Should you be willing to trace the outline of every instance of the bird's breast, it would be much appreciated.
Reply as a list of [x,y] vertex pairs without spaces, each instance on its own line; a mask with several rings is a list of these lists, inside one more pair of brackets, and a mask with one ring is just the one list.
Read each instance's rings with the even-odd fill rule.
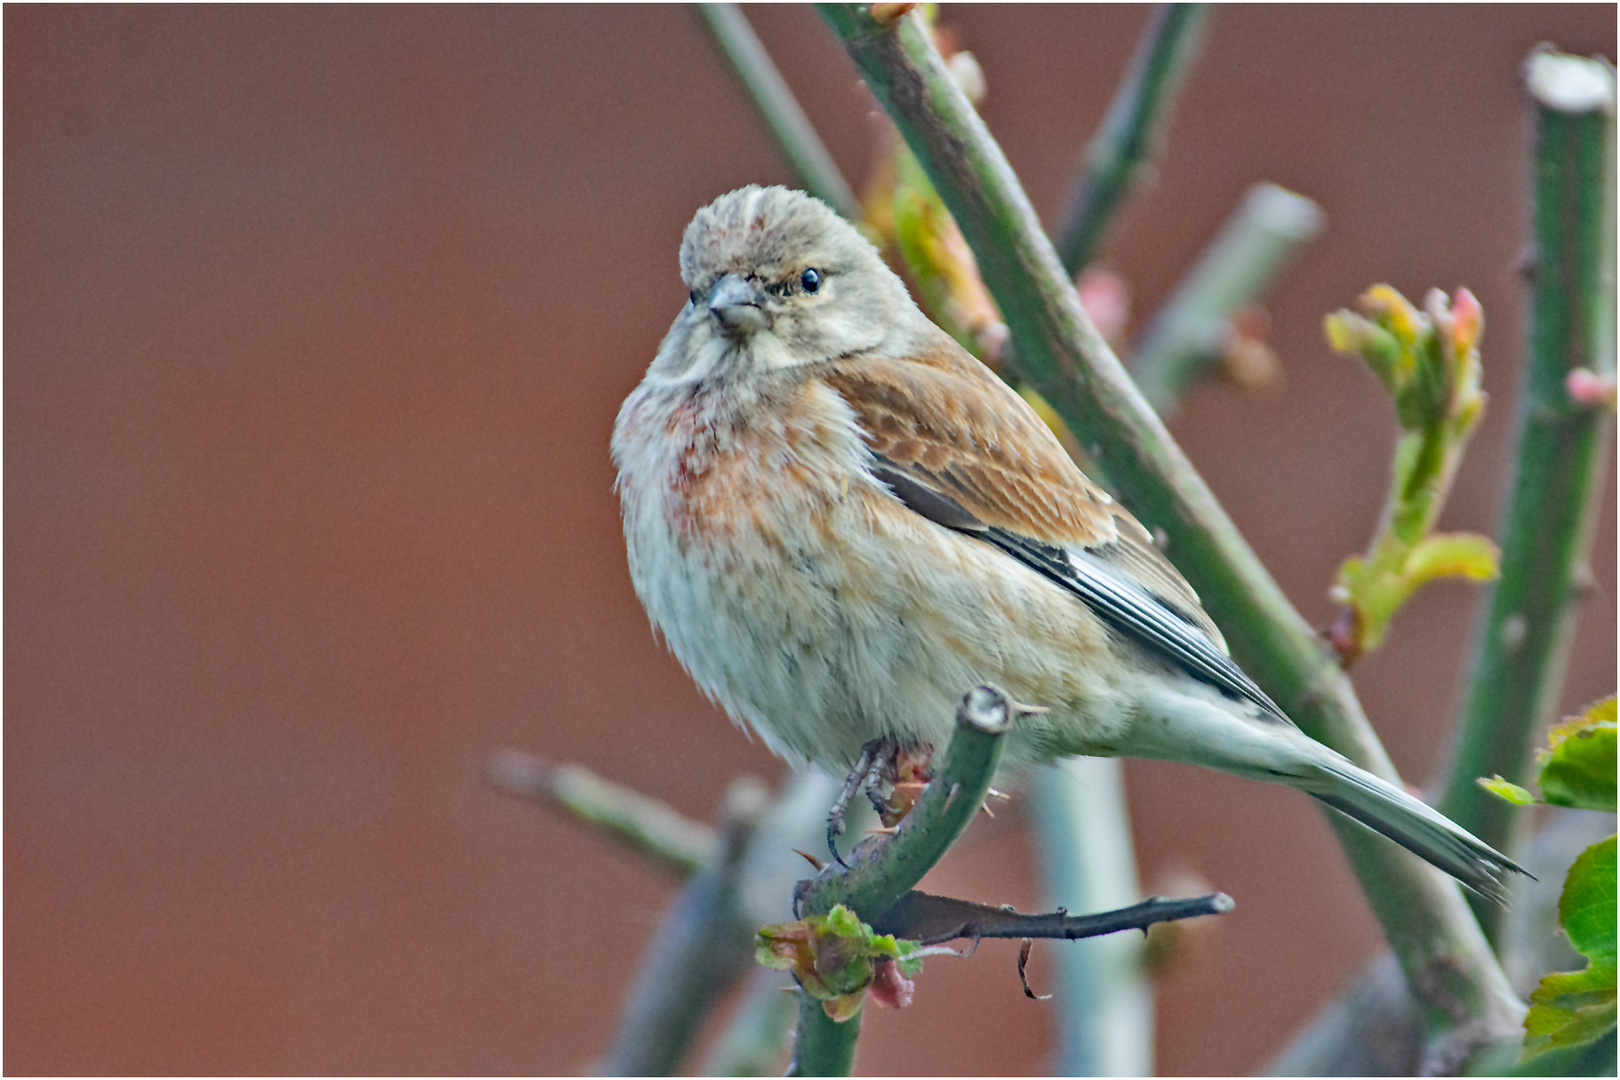
[[852,415],[836,394],[822,385],[808,382],[784,398],[743,399],[694,386],[678,392],[639,392],[627,402],[615,433],[614,448],[620,467],[620,488],[627,507],[656,516],[668,532],[668,541],[687,552],[702,551],[722,564],[748,558],[750,547],[781,550],[802,544],[807,533],[823,531],[854,485],[864,479],[867,455]]

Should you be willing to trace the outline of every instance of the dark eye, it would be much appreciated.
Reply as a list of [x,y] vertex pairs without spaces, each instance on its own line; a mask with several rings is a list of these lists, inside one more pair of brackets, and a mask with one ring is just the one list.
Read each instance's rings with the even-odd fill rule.
[[824,279],[821,272],[813,268],[806,268],[800,276],[800,284],[807,293],[816,293],[820,288]]
[[698,292],[694,290],[689,292],[689,301],[695,306],[698,301]]

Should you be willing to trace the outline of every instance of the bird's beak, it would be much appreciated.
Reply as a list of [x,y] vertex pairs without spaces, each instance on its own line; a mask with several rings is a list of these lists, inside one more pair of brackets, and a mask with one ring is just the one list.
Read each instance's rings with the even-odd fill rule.
[[718,280],[709,294],[708,303],[709,312],[718,322],[725,333],[732,336],[742,336],[764,329],[769,320],[761,306],[761,293],[757,286],[735,275],[727,274]]

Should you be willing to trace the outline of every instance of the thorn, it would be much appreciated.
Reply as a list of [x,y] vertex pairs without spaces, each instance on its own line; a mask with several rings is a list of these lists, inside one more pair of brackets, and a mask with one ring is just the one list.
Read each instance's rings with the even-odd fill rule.
[[990,808],[988,801],[981,803],[980,809],[987,817],[994,819],[995,815]]
[[897,827],[874,827],[866,830],[866,835],[895,835],[899,831]]
[[822,870],[825,866],[824,862],[812,855],[799,849],[791,849],[803,858],[809,863],[818,871]]
[[1012,796],[992,787],[987,790],[987,796],[1006,801],[1011,801]]

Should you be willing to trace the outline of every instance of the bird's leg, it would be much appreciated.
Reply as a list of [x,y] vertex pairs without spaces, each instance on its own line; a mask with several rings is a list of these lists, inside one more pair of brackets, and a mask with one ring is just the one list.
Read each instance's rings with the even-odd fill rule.
[[891,829],[897,826],[908,814],[922,794],[932,776],[931,763],[932,747],[913,746],[903,749],[897,749],[892,758],[892,788],[890,796],[880,806],[875,798],[874,804],[885,827]]
[[860,754],[828,816],[827,823],[827,841],[829,850],[839,865],[847,867],[836,846],[836,837],[844,831],[844,814],[856,791],[864,788],[869,791],[880,782],[885,768],[893,759],[896,752],[896,743],[892,737],[881,737],[863,745]]
[[889,801],[884,790],[885,783],[895,783],[895,763],[899,751],[892,752],[873,762],[872,768],[867,773],[863,790],[874,811],[881,816],[889,810]]

